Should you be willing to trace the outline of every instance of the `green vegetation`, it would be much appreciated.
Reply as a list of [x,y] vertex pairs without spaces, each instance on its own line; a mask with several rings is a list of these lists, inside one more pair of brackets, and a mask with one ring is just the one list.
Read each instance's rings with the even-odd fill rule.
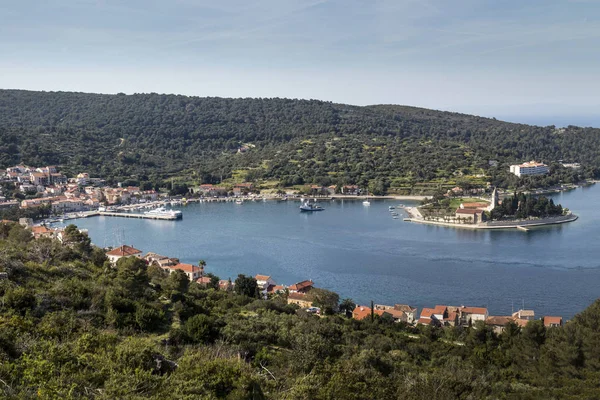
[[[237,278],[245,284],[244,294],[207,288],[186,281],[184,274],[168,274],[135,258],[119,260],[117,267],[110,267],[102,251],[89,245],[89,239],[69,227],[67,246],[47,239],[32,240],[30,233],[16,224],[0,225],[0,269],[9,276],[0,280],[0,397],[8,399],[117,399],[219,399],[497,399],[541,399],[596,398],[598,393],[600,349],[600,300],[562,327],[546,329],[540,321],[530,322],[524,329],[511,324],[500,336],[481,324],[475,329],[412,327],[383,318],[355,321],[339,314],[321,317],[298,310],[279,297],[268,300],[256,299],[247,276]],[[328,291],[314,292],[315,300],[326,306],[339,299]],[[342,300],[343,311],[353,308],[352,300]]]
[[544,196],[536,196],[520,193],[503,199],[501,204],[494,208],[491,213],[491,217],[496,220],[508,218],[526,219],[530,217],[539,218],[553,217],[563,215],[565,210],[560,204],[555,205],[553,200],[549,199]]
[[[332,185],[357,184],[375,194],[390,192],[409,194],[430,193],[459,183],[481,186],[490,180],[494,186],[527,188],[577,182],[585,178],[600,178],[600,129],[570,127],[562,129],[515,124],[467,115],[401,106],[379,106],[359,107],[312,100],[203,98],[160,94],[104,95],[77,93],[0,90],[0,168],[22,162],[33,165],[57,164],[68,174],[84,171],[108,179],[109,183],[125,181],[163,187],[173,176],[178,186],[171,190],[178,193],[187,184],[247,181],[276,183],[281,187],[308,184]],[[508,164],[533,159],[550,163],[551,175],[518,179],[508,172]],[[556,162],[561,159],[582,163],[582,170],[565,169]],[[489,160],[498,161],[498,167],[490,167]]]

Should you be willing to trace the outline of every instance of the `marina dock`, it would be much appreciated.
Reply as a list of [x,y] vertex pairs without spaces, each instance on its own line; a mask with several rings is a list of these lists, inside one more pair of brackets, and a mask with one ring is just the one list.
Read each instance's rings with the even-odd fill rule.
[[141,214],[137,213],[115,212],[99,212],[95,215],[106,216],[116,217],[131,218],[147,219],[160,220],[176,220],[182,218],[177,216],[169,215],[163,215]]

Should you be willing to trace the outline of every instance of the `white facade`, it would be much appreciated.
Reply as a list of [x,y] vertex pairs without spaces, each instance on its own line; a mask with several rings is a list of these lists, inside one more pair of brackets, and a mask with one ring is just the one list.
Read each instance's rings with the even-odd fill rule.
[[534,161],[530,161],[519,165],[510,165],[510,172],[514,174],[519,177],[527,175],[539,175],[548,174],[549,170],[548,166],[542,163],[538,163]]

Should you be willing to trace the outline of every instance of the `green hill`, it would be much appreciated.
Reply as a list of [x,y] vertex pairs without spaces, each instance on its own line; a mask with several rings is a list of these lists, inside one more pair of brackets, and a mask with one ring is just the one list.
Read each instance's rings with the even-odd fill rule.
[[[59,164],[68,172],[85,171],[107,178],[158,181],[169,176],[179,176],[195,182],[215,182],[222,177],[231,178],[235,170],[248,180],[276,180],[283,186],[306,183],[329,184],[363,184],[378,179],[387,187],[411,187],[420,182],[451,183],[462,179],[482,183],[476,176],[489,175],[495,184],[515,184],[507,171],[507,164],[534,159],[553,164],[557,181],[569,182],[600,175],[600,129],[570,127],[563,129],[508,123],[486,118],[403,106],[385,105],[359,107],[314,100],[206,98],[159,94],[109,95],[79,93],[0,90],[0,167],[22,162],[34,165]],[[560,159],[583,164],[580,172],[567,171],[554,164]],[[489,160],[499,161],[499,168],[489,167]]]
[[453,328],[413,327],[378,316],[359,321],[338,314],[319,317],[287,304],[283,295],[266,301],[255,298],[251,279],[245,278],[236,285],[240,292],[217,290],[190,283],[182,271],[169,274],[136,258],[123,259],[111,268],[101,250],[90,246],[88,237],[69,227],[63,244],[49,239],[32,240],[31,233],[16,224],[0,224],[0,351],[0,396],[4,399],[218,399],[500,399],[544,399],[597,398],[600,373],[600,300],[562,327],[546,329],[539,319],[522,328],[512,323],[499,335],[478,321],[475,328]]

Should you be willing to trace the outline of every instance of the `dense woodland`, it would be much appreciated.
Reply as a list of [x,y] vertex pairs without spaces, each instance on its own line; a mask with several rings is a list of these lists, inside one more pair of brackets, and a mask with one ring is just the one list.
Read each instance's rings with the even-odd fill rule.
[[516,193],[511,196],[504,198],[501,203],[492,210],[491,217],[496,220],[508,218],[526,219],[531,217],[536,218],[543,218],[560,216],[564,214],[564,210],[561,204],[556,205],[553,200],[543,196],[528,195],[523,193]]
[[183,273],[169,275],[134,258],[120,260],[116,267],[109,266],[102,250],[90,245],[89,237],[70,226],[64,244],[46,239],[32,240],[30,232],[15,224],[0,224],[0,271],[7,273],[0,281],[0,397],[10,399],[142,398],[213,399],[217,398],[238,399],[542,399],[597,398],[600,388],[600,300],[562,327],[546,329],[540,321],[531,322],[522,329],[510,324],[501,336],[480,324],[475,329],[412,327],[383,318],[356,321],[339,314],[320,317],[287,305],[283,299],[259,300],[254,294],[252,278],[240,277],[239,291],[221,291],[188,282]]
[[[118,95],[0,90],[0,168],[22,162],[33,165],[59,164],[66,173],[76,173],[83,170],[112,181],[128,179],[160,186],[166,178],[177,177],[189,184],[216,183],[224,179],[270,182],[277,186],[309,184],[369,184],[381,191],[400,189],[411,190],[423,183],[423,188],[462,180],[482,184],[489,180],[501,187],[536,187],[600,177],[600,129],[570,127],[563,129],[508,123],[481,117],[402,106],[387,105],[360,107],[313,100],[207,98],[152,94]],[[508,165],[533,159],[551,164],[552,174],[548,176],[520,179],[508,173]],[[561,168],[557,160],[580,162],[583,167],[578,171]],[[490,167],[489,160],[499,161],[497,167]]]

